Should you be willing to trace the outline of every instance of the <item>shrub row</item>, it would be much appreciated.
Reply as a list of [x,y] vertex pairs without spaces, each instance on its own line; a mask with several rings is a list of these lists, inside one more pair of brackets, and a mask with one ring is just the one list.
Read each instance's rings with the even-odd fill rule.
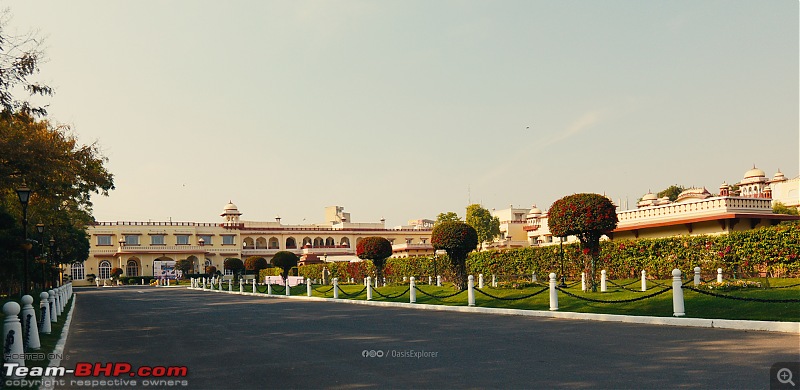
[[[715,273],[717,268],[723,268],[727,274],[734,272],[740,275],[767,275],[771,277],[800,277],[800,224],[768,227],[716,236],[682,236],[666,238],[617,241],[605,241],[601,243],[598,268],[607,270],[611,278],[637,278],[643,269],[651,276],[661,279],[668,278],[675,267],[689,273],[696,266],[700,266],[706,276]],[[523,275],[530,276],[534,271],[542,279],[550,272],[561,273],[561,252],[558,245],[495,251],[471,252],[467,260],[467,270],[470,274]],[[388,259],[384,271],[387,278],[394,279],[410,276],[425,277],[434,274],[434,268],[446,278],[450,276],[449,261],[446,256],[438,256],[435,265],[432,256],[409,257],[411,258]],[[321,280],[323,266],[329,269],[332,278],[337,276],[341,280],[352,278],[359,280],[367,276],[375,277],[374,268],[370,261],[354,263],[333,263],[303,266],[298,269],[299,275]],[[588,258],[577,244],[563,245],[565,274],[574,279],[579,277]]]

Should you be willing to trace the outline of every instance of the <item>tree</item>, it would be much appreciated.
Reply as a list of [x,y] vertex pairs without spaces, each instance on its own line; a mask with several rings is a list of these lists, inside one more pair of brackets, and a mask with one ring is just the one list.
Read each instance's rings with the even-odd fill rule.
[[241,259],[235,258],[226,258],[223,263],[224,269],[232,271],[234,275],[240,274],[243,269],[244,269],[244,265]]
[[465,222],[473,227],[477,233],[478,237],[478,244],[491,241],[501,233],[499,228],[500,222],[498,217],[492,217],[490,212],[477,203],[467,206]]
[[588,272],[592,287],[592,291],[596,291],[595,274],[596,259],[599,253],[599,241],[602,236],[611,232],[616,228],[618,221],[615,206],[607,197],[597,194],[583,193],[564,197],[556,201],[551,207],[548,214],[548,225],[552,234],[558,237],[577,236],[586,254],[591,256],[591,266]]
[[431,235],[431,243],[435,250],[445,250],[451,262],[451,267],[455,277],[455,284],[458,289],[462,290],[467,288],[466,259],[469,252],[476,249],[478,242],[478,235],[475,229],[469,224],[462,222],[454,222],[450,221],[437,224],[433,229]]
[[372,261],[375,267],[377,280],[381,280],[384,266],[385,260],[391,256],[393,252],[391,243],[386,238],[377,236],[372,236],[361,239],[356,246],[356,254],[360,259]]
[[798,215],[798,209],[795,207],[789,207],[784,204],[781,202],[776,202],[773,206],[773,213],[775,214],[779,214]]
[[123,274],[123,270],[121,268],[115,267],[110,270],[110,275],[111,279],[117,279]]
[[442,222],[462,222],[461,218],[454,212],[445,212],[443,213],[439,213],[436,220],[435,224],[438,224]]
[[252,271],[256,276],[257,279],[260,270],[268,268],[269,265],[265,258],[257,256],[251,256],[246,259],[244,263],[245,270]]
[[20,88],[32,96],[48,96],[53,94],[52,88],[46,85],[31,81],[32,76],[39,72],[39,63],[43,55],[41,48],[41,41],[32,32],[21,36],[13,36],[6,33],[6,27],[10,18],[10,14],[7,10],[0,13],[0,109],[2,109],[2,115],[5,119],[11,114],[19,112],[31,115],[46,116],[46,108],[33,106],[27,100],[17,100],[12,93]]
[[281,276],[284,281],[284,285],[288,285],[287,280],[289,272],[292,268],[297,266],[299,259],[297,255],[292,252],[286,251],[280,251],[275,254],[271,260],[271,264],[276,267],[281,268],[282,272]]
[[180,271],[184,277],[190,273],[191,273],[194,267],[194,263],[192,260],[186,259],[182,259],[175,262],[175,268]]
[[214,266],[210,265],[205,267],[205,273],[210,276],[212,276],[216,274],[217,272],[217,268]]
[[679,194],[686,190],[683,186],[672,185],[667,188],[657,193],[656,196],[660,198],[667,196],[670,201],[674,202],[677,198]]

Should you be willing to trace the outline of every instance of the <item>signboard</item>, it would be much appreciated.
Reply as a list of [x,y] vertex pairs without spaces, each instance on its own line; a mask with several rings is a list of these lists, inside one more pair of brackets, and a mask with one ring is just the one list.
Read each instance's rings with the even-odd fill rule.
[[175,269],[175,261],[169,260],[170,261],[156,260],[153,263],[154,277],[160,279],[170,279],[174,280],[181,276],[181,271]]

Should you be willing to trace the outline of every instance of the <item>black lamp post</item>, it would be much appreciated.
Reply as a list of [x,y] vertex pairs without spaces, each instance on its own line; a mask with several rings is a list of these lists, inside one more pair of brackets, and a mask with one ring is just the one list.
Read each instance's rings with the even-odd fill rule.
[[561,283],[559,287],[566,287],[565,279],[564,262],[564,258],[563,243],[564,237],[560,237],[560,251],[561,273]]
[[434,268],[434,279],[435,279],[434,283],[437,287],[438,285],[438,275],[437,258],[437,254],[435,248],[434,250],[433,260]]
[[48,268],[53,262],[53,258],[55,246],[55,240],[56,239],[52,238],[49,241],[49,245],[50,249],[47,256],[48,260]]
[[44,267],[44,263],[42,254],[44,253],[44,245],[43,234],[45,225],[41,223],[35,224],[35,226],[39,236],[40,251],[39,252],[39,261],[43,263],[42,270],[42,289],[44,289],[45,279]]
[[24,276],[23,295],[28,295],[28,291],[29,287],[28,282],[29,281],[28,274],[28,247],[27,222],[27,208],[31,192],[31,191],[26,185],[21,188],[18,188],[16,191],[23,210],[23,220],[24,242],[24,258],[23,256],[24,264]]

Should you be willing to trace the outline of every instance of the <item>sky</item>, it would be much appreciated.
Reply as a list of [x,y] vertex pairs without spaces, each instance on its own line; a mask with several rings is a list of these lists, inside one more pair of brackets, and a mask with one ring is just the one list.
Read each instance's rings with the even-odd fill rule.
[[323,222],[324,206],[342,205],[355,222],[375,222],[385,217],[387,227],[453,210],[463,218],[468,203],[481,203],[486,209],[533,206],[546,209],[557,199],[574,193],[596,192],[632,206],[643,194],[671,186],[706,187],[714,194],[722,182],[737,183],[754,164],[771,176],[779,169],[789,178],[797,177],[800,166],[798,1],[650,1],[628,0],[590,1],[475,1],[201,1],[47,1],[0,1],[12,14],[5,31],[20,33],[36,30],[43,39],[46,58],[36,79],[56,88],[55,95],[46,99],[50,121],[70,125],[83,143],[98,142],[117,185],[108,197],[93,196],[95,218],[100,221],[181,221],[216,222],[227,201],[237,204],[244,220],[270,221],[279,214],[284,224]]

